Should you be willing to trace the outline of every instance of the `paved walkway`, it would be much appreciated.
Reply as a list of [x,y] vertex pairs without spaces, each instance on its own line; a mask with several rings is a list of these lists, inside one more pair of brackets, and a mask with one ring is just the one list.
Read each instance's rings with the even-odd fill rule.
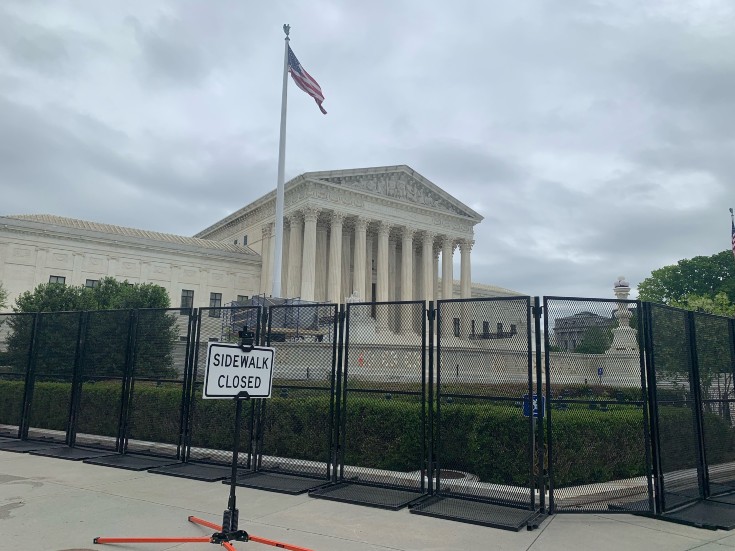
[[[194,515],[219,523],[227,503],[228,487],[220,483],[208,483],[22,454],[0,452],[0,550],[103,551],[183,549],[192,551],[215,549],[211,544],[177,544],[93,545],[94,536],[209,536],[211,530],[188,523],[187,516]],[[735,549],[735,532],[710,531],[628,515],[560,515],[546,520],[537,531],[511,532],[415,515],[405,510],[395,512],[299,496],[292,496],[238,487],[237,497],[241,528],[254,535],[283,541],[321,551],[449,550],[568,551],[578,550],[723,551]],[[265,545],[250,542],[234,544],[238,550],[275,549]]]

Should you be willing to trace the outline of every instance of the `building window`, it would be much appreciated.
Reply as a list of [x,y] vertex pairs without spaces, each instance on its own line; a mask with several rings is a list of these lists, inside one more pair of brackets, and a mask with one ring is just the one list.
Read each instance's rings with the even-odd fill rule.
[[237,295],[237,302],[240,303],[244,303],[248,302],[249,298],[247,295]]
[[243,246],[247,246],[248,244],[248,236],[246,235],[244,235],[243,240]]
[[497,323],[497,334],[498,338],[502,338],[503,334],[503,324],[501,323]]
[[87,288],[95,288],[99,287],[100,281],[98,280],[90,279],[86,279],[85,286]]
[[458,318],[453,318],[453,330],[455,338],[460,336],[460,319]]
[[236,238],[234,241],[235,246],[236,245],[238,244],[238,240]]
[[213,309],[209,311],[209,317],[220,317],[222,312],[218,309],[222,306],[222,293],[210,293],[210,301],[209,306]]
[[65,284],[65,276],[59,276],[51,275],[49,278],[49,283],[64,284]]
[[188,314],[188,309],[193,308],[194,294],[194,290],[183,289],[181,295],[181,309],[180,313],[183,315]]
[[476,324],[475,320],[471,320],[471,336],[473,336],[473,338],[476,334]]
[[482,325],[483,333],[483,338],[488,339],[490,334],[489,329],[489,322],[487,321],[483,321]]

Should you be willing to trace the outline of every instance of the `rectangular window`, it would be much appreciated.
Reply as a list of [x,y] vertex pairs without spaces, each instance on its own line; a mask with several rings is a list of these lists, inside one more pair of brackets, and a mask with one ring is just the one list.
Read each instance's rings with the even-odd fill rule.
[[454,336],[456,337],[460,337],[460,319],[458,318],[453,318],[453,328]]
[[473,336],[473,338],[476,334],[476,324],[475,320],[471,320],[471,336]]
[[497,323],[497,334],[498,338],[501,338],[503,334],[503,324],[501,323]]
[[193,308],[194,294],[194,290],[183,289],[181,295],[181,309],[180,313],[183,315],[189,314],[188,309]]
[[482,324],[483,334],[483,338],[484,338],[488,339],[490,334],[489,331],[489,322],[485,321],[484,320]]
[[99,280],[90,279],[86,279],[85,286],[87,288],[98,288],[100,283]]
[[210,293],[210,301],[209,306],[214,309],[209,311],[209,317],[221,317],[221,311],[217,308],[221,308],[222,304],[222,293]]
[[234,241],[235,246],[236,245],[238,244],[238,240],[236,238]]
[[247,295],[237,295],[237,302],[240,303],[244,303],[248,302],[249,298]]
[[246,235],[244,235],[243,240],[243,245],[246,246],[248,245],[248,236]]
[[49,283],[65,284],[65,276],[59,276],[51,275],[49,278]]

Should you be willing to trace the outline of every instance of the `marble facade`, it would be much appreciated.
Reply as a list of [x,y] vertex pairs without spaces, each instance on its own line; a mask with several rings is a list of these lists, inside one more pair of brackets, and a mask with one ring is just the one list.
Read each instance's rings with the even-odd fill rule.
[[[286,183],[285,192],[281,290],[285,298],[341,303],[354,294],[364,301],[428,300],[477,297],[516,296],[520,293],[493,286],[471,283],[471,256],[475,227],[483,217],[407,166],[397,166],[305,173]],[[243,296],[271,295],[275,252],[275,189],[190,238],[49,215],[0,216],[0,279],[9,295],[5,311],[9,311],[17,296],[55,278],[77,286],[109,276],[135,283],[157,283],[168,290],[172,307],[182,307],[183,291],[193,292],[193,307],[211,306],[211,296],[219,296],[223,307]],[[459,254],[459,274],[454,273],[454,255]]]
[[[401,166],[305,173],[286,183],[285,196],[281,289],[286,297],[314,301],[343,302],[354,293],[364,301],[415,300],[435,300],[441,298],[468,298],[472,296],[471,252],[474,241],[474,227],[483,217],[407,166]],[[274,254],[275,190],[199,233],[195,237],[213,240],[233,240],[244,234],[249,236],[248,244],[261,254],[263,261],[259,293],[271,295]],[[459,295],[454,293],[453,256],[458,249],[460,254]]]

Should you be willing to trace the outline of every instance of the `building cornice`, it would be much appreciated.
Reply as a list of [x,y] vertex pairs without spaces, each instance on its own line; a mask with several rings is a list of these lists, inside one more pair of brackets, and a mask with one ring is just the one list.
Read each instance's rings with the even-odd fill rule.
[[257,265],[261,264],[261,256],[252,251],[246,254],[187,244],[183,244],[131,236],[121,235],[56,225],[8,217],[0,217],[0,233],[5,232],[24,235],[34,239],[43,237],[93,245],[118,246],[123,246],[152,253],[165,253],[225,260],[230,262],[234,260],[239,262]]

